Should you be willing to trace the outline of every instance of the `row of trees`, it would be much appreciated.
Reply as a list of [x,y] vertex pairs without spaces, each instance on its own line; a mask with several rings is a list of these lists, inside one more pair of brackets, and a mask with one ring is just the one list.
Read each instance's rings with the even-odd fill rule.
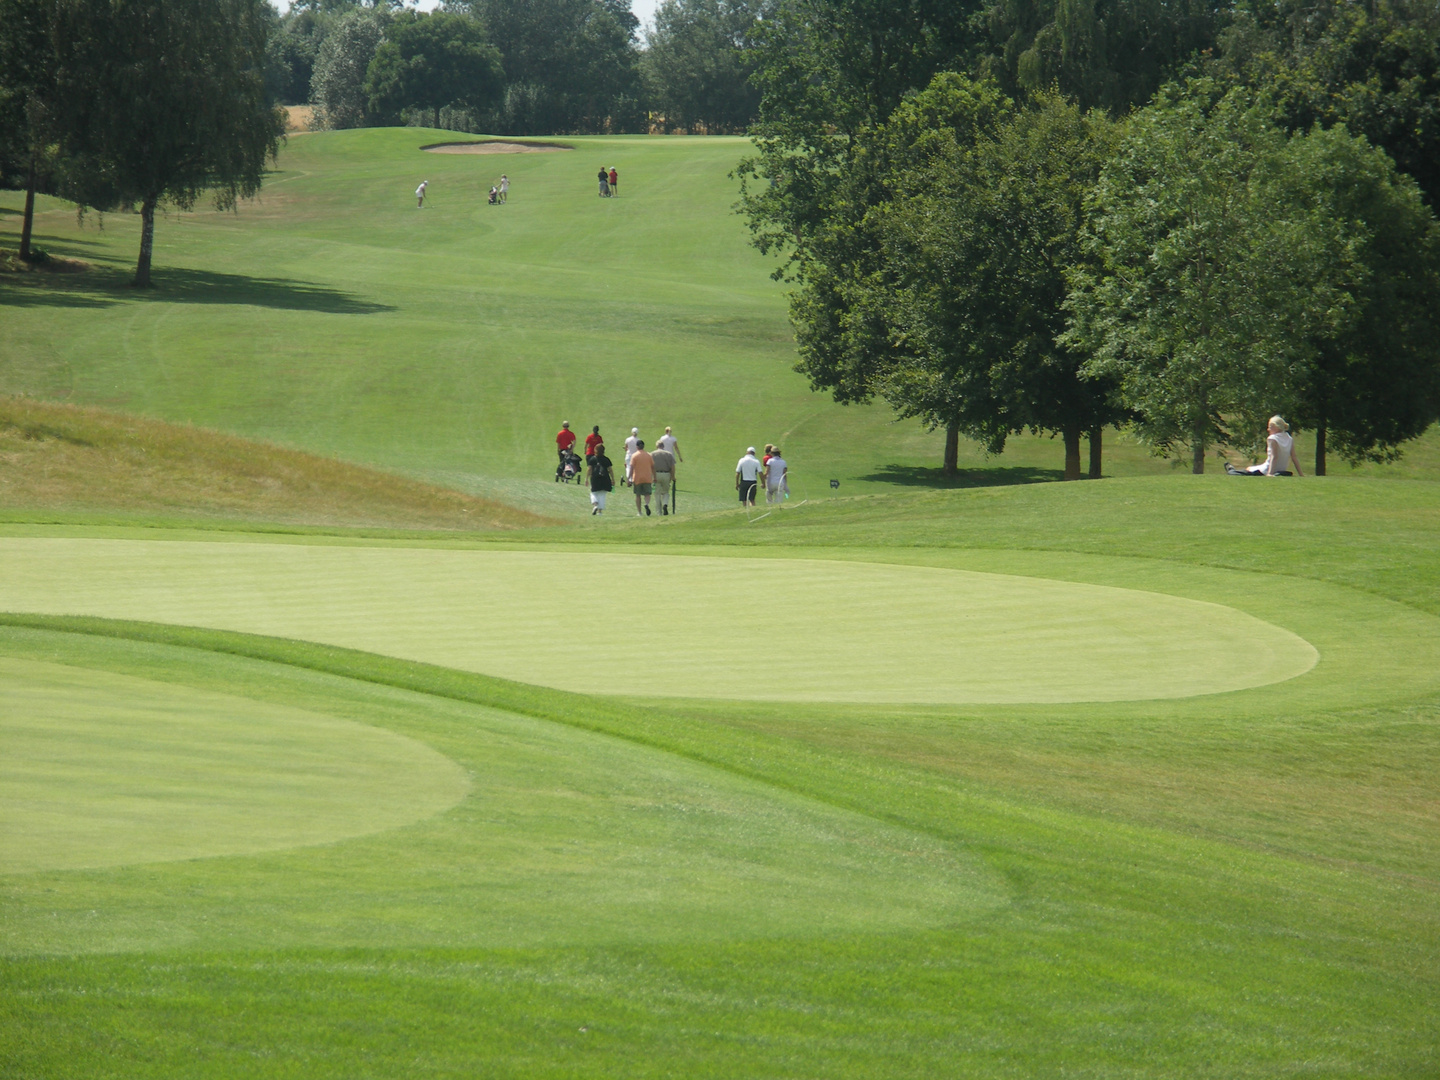
[[1128,422],[1162,452],[1187,452],[1197,472],[1214,446],[1250,446],[1273,411],[1317,432],[1317,474],[1332,450],[1351,460],[1386,459],[1440,416],[1440,240],[1433,211],[1440,32],[1433,9],[1312,3],[1222,10],[1192,4],[1011,2],[983,9],[931,0],[782,0],[758,38],[756,83],[763,90],[755,156],[743,166],[743,205],[760,249],[784,254],[800,356],[797,368],[842,403],[880,399],[948,434],[945,464],[953,472],[962,433],[999,452],[1009,435],[1030,429],[1063,438],[1067,478],[1081,476],[1081,438],[1089,434],[1091,476],[1099,476],[1102,426]]
[[647,130],[658,119],[672,129],[717,132],[743,131],[755,116],[760,95],[750,84],[753,33],[764,10],[763,0],[665,0],[657,12],[655,26],[643,42],[627,0],[451,0],[430,16],[400,7],[395,0],[306,0],[275,19],[267,49],[267,88],[277,103],[316,105],[318,125],[333,127],[419,122],[507,134],[549,134]]

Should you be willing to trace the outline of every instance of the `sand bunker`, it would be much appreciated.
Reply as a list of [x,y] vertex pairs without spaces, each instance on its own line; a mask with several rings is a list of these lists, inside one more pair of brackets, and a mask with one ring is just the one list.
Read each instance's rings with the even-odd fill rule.
[[504,154],[566,151],[572,148],[555,144],[523,143],[495,140],[480,142],[446,143],[430,145],[420,148],[429,152],[449,154]]

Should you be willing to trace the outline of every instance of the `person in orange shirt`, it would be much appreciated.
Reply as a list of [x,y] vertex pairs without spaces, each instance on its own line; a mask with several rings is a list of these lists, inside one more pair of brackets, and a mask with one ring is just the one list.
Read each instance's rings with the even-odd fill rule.
[[642,516],[642,496],[643,498],[643,516],[651,516],[650,504],[655,476],[653,456],[644,449],[644,440],[638,440],[635,452],[630,460],[630,468],[631,480],[636,500],[637,516]]

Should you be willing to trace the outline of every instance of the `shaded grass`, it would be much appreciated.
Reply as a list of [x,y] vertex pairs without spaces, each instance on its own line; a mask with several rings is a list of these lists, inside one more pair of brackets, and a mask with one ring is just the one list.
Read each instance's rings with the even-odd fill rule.
[[462,530],[528,527],[545,521],[534,514],[425,483],[297,451],[191,427],[118,415],[97,409],[0,396],[0,504],[8,517],[44,515],[45,511],[88,515],[110,510],[141,517],[146,515],[312,525]]

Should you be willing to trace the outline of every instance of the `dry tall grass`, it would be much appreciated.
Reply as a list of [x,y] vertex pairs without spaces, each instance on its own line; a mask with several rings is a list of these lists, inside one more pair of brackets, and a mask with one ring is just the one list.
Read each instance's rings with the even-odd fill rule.
[[206,430],[58,403],[0,396],[0,512],[118,513],[149,517],[395,529],[505,529],[547,524],[547,519],[495,502],[356,465]]

